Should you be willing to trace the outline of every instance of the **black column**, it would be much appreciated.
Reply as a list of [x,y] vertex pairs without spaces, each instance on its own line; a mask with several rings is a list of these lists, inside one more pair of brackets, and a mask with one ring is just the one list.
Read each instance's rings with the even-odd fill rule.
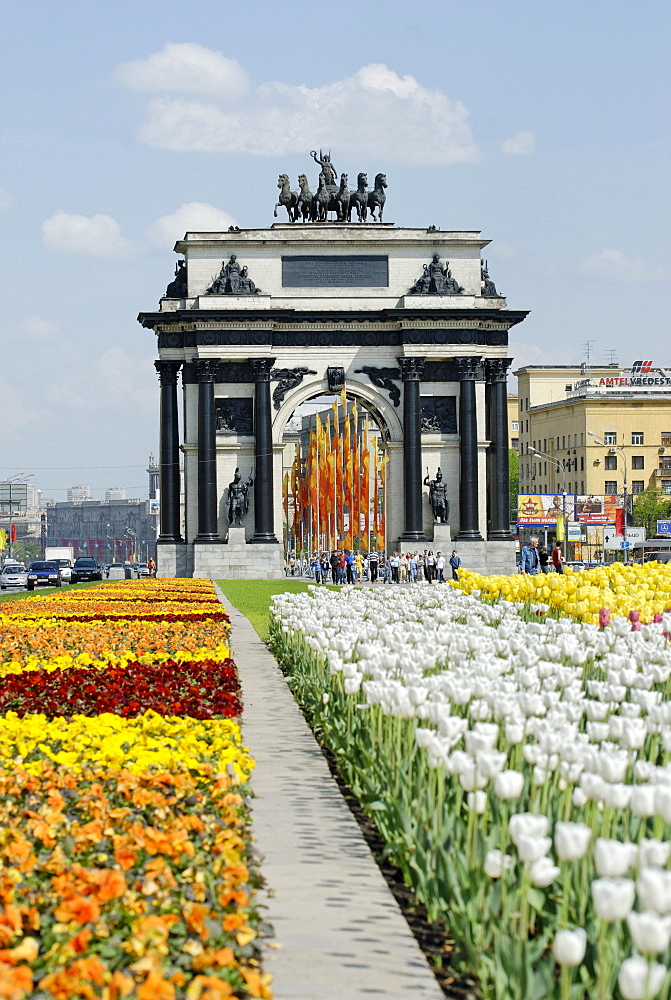
[[460,449],[460,531],[457,537],[461,540],[479,541],[483,540],[479,530],[478,475],[478,446],[476,381],[482,377],[481,362],[480,357],[465,357],[456,359],[460,382],[459,419]]
[[401,369],[404,391],[403,440],[404,448],[404,488],[405,510],[405,529],[401,537],[402,541],[421,542],[426,541],[426,536],[423,530],[421,458],[420,384],[425,362],[424,357],[398,357],[398,362]]
[[249,542],[256,543],[278,543],[274,530],[273,463],[272,422],[270,386],[271,371],[275,362],[275,358],[252,358],[248,360],[253,372],[255,381],[254,420],[255,448],[255,480],[254,484],[255,522],[255,533]]
[[217,516],[218,510],[216,478],[216,430],[214,396],[214,387],[220,362],[215,359],[194,359],[198,383],[198,534],[194,541],[198,543],[217,543],[221,541],[218,534]]
[[490,442],[488,462],[488,539],[498,541],[511,541],[510,524],[509,479],[509,446],[507,398],[507,371],[513,359],[502,358],[500,359],[488,359],[485,363],[486,387],[486,406],[489,438]]
[[154,362],[160,382],[160,445],[159,466],[160,488],[160,534],[157,542],[181,542],[179,436],[177,398],[177,376],[182,362],[158,360]]

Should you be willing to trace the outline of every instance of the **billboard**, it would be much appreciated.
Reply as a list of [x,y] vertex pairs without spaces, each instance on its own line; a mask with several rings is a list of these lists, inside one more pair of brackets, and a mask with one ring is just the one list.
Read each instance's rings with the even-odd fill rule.
[[558,517],[565,513],[568,519],[573,519],[574,495],[550,494],[538,494],[534,495],[518,495],[518,525],[556,525]]
[[615,523],[617,506],[617,495],[589,495],[577,495],[576,500],[576,520],[582,524],[602,525]]

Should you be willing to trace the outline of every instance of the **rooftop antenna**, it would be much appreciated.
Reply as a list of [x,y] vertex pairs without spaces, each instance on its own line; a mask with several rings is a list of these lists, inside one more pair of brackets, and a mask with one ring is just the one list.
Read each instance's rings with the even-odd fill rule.
[[585,340],[581,345],[583,349],[583,353],[585,358],[585,367],[590,369],[591,365],[591,359],[592,353],[595,343],[593,340]]
[[606,354],[607,364],[610,366],[617,366],[617,351],[614,349],[609,349],[605,352]]

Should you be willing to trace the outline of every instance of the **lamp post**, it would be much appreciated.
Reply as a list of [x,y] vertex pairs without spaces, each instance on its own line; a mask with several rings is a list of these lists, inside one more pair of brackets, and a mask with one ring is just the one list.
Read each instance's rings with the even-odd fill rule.
[[528,452],[551,463],[558,469],[560,473],[562,497],[562,514],[564,522],[564,528],[566,533],[566,470],[563,462],[555,458],[532,447],[528,447]]
[[133,529],[127,526],[124,531],[125,536],[130,539],[133,547],[132,550],[132,555],[135,556],[137,549],[137,532]]
[[593,437],[596,444],[608,448],[611,455],[620,455],[622,459],[623,468],[622,472],[623,476],[623,499],[624,521],[624,527],[628,526],[629,520],[628,497],[628,470],[626,458],[623,445],[608,445],[592,431],[588,431],[589,436]]

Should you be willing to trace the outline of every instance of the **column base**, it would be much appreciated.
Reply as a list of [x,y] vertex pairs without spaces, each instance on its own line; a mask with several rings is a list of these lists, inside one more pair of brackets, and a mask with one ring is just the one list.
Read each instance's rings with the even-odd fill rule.
[[157,544],[183,544],[184,541],[180,534],[160,534],[157,539]]
[[160,538],[157,542],[156,556],[157,566],[156,577],[161,578],[183,578],[189,576],[188,565],[188,548],[184,543],[164,542]]
[[462,541],[483,542],[484,538],[478,530],[472,529],[468,529],[459,532],[455,539],[458,541]]
[[255,533],[249,541],[249,544],[279,544],[279,541],[273,532],[267,533]]
[[399,538],[399,541],[406,542],[425,542],[429,541],[424,531],[404,531]]
[[194,540],[194,544],[223,544],[223,540],[216,534],[198,534]]
[[493,531],[488,534],[488,541],[496,541],[509,542],[515,540],[510,532],[511,531],[502,530],[497,531]]

